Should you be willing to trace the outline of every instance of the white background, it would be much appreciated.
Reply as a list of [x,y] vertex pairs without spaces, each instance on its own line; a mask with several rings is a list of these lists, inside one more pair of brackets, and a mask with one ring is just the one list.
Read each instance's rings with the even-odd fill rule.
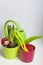
[[[43,35],[43,12],[42,7],[43,9],[42,3],[43,5],[43,0],[0,0],[0,40],[3,36],[3,26],[5,21],[9,19],[12,19],[17,21],[26,32],[27,34],[27,36],[39,35]],[[19,65],[19,64],[28,65],[28,64],[33,65],[43,65],[42,63],[43,57],[42,58],[43,54],[42,50],[43,52],[42,48],[43,50],[43,45],[42,40],[38,40],[31,43],[34,44],[36,47],[36,52],[33,62],[31,63],[26,64],[22,62],[19,60],[18,59],[18,58],[14,60],[6,60],[1,54],[2,51],[0,50],[0,65],[11,65],[16,64],[14,65],[18,64]],[[1,47],[0,45],[0,49],[2,49]]]

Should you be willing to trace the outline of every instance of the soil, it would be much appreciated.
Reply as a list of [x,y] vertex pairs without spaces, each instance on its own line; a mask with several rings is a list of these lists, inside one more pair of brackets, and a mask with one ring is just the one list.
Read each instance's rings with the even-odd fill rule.
[[18,46],[18,44],[13,42],[9,42],[9,45],[8,43],[7,48],[13,48],[17,46]]

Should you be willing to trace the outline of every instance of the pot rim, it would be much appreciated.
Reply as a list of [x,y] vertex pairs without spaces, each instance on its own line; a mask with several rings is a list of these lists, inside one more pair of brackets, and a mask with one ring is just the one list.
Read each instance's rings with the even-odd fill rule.
[[7,49],[13,49],[19,47],[18,44],[17,46],[12,48],[8,48],[4,46],[3,47]]
[[24,51],[20,45],[20,51],[27,53],[29,53],[35,50],[36,47],[32,44],[27,44],[29,43],[25,44],[25,45],[29,45],[33,47],[33,49],[31,51],[27,52]]

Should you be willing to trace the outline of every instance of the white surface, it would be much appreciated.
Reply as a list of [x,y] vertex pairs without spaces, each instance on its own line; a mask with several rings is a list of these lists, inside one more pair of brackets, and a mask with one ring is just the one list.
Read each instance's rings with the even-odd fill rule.
[[0,45],[0,65],[43,65],[43,45],[42,40],[38,40],[33,42],[30,44],[33,44],[34,42],[34,44],[36,48],[34,58],[32,62],[30,63],[25,63],[20,60],[18,59],[20,58],[12,59],[14,60],[9,60],[3,57],[2,45],[1,47]]
[[[43,5],[43,0],[0,0],[0,38],[4,37],[3,36],[3,26],[5,21],[9,19],[13,19],[17,21],[26,32],[28,37],[30,36],[37,35],[43,35],[43,11],[42,10],[43,6],[42,3]],[[32,41],[32,45],[34,42],[34,44],[36,47],[36,51],[34,59],[32,63],[27,63],[27,64],[20,61],[18,58],[13,60],[8,60],[3,57],[1,53],[2,53],[1,49],[2,50],[1,44],[0,47],[0,65],[15,65],[13,64],[18,65],[16,64],[21,65],[43,65],[43,44],[42,40],[38,40],[33,42]]]

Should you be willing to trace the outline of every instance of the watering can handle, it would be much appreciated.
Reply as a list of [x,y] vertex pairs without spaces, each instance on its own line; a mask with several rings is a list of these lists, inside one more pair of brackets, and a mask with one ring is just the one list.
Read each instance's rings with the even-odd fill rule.
[[4,34],[6,38],[8,36],[6,28],[6,25],[10,22],[16,25],[17,28],[20,32],[21,29],[19,25],[16,21],[12,20],[7,20],[4,25]]

